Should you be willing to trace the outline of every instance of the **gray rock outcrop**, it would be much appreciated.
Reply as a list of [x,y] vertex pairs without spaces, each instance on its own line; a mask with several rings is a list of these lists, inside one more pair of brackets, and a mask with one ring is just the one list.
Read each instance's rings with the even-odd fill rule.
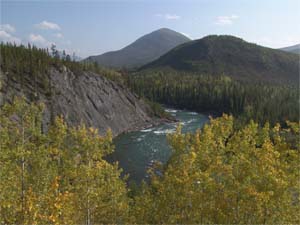
[[92,72],[79,72],[75,73],[64,66],[60,68],[50,68],[47,75],[39,76],[39,80],[34,80],[30,74],[24,74],[22,84],[19,79],[9,74],[2,73],[0,78],[2,84],[0,96],[0,105],[13,100],[14,96],[23,95],[29,100],[35,99],[44,102],[46,107],[44,114],[43,123],[46,130],[50,122],[55,116],[62,115],[70,126],[75,126],[83,123],[88,126],[92,126],[99,129],[100,134],[104,134],[109,127],[112,131],[114,136],[126,131],[138,129],[149,126],[154,122],[148,113],[151,110],[144,102],[122,85],[107,79],[103,76]]

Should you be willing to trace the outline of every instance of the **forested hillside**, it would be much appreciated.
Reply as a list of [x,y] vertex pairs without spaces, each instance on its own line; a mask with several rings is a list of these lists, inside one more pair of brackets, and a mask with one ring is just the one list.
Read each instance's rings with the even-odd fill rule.
[[155,101],[178,108],[182,108],[215,114],[229,113],[237,117],[240,123],[248,122],[252,119],[261,124],[268,122],[272,124],[279,122],[283,124],[286,120],[295,121],[299,121],[299,87],[288,85],[274,85],[268,83],[237,81],[227,76],[221,76],[201,75],[185,73],[167,72],[150,72],[148,73],[138,73],[128,77],[128,85],[137,93],[148,98],[153,101]]
[[298,85],[299,81],[299,56],[295,54],[289,53],[279,50],[263,47],[255,44],[249,43],[237,37],[225,35],[212,35],[183,44],[173,49],[158,59],[151,63],[142,67],[141,70],[149,70],[159,71],[172,68],[172,71],[214,75],[224,75],[232,77],[235,79],[246,81],[262,81],[272,83],[288,83]]

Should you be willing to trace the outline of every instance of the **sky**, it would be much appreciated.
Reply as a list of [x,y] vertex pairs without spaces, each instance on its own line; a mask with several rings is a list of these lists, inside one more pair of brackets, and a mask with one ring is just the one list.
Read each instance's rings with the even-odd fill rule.
[[39,47],[49,47],[52,43],[56,45],[58,49],[65,49],[68,54],[74,52],[81,57],[85,57],[123,48],[140,37],[157,29],[165,27],[184,34],[193,39],[198,39],[211,34],[227,34],[237,36],[247,41],[274,48],[284,47],[300,43],[300,0],[92,0],[71,0],[67,1],[59,0],[19,1],[9,0],[0,0],[1,13],[0,17],[0,41],[20,43],[25,44],[29,42]]

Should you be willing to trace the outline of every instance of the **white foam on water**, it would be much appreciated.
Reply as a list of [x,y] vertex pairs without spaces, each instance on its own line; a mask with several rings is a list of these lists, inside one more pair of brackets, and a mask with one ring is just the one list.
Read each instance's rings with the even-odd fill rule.
[[158,135],[159,135],[171,133],[175,132],[175,129],[167,129],[163,130],[157,130],[153,132]]
[[198,115],[198,113],[196,112],[190,112],[186,114],[193,115]]
[[189,124],[195,121],[196,121],[196,119],[192,119],[185,122],[188,124]]
[[171,109],[165,109],[166,112],[171,113],[177,113],[178,111],[179,110]]
[[139,130],[142,132],[150,132],[155,128],[151,128],[149,129]]
[[[193,118],[195,119],[186,120],[188,121],[184,121],[178,122],[183,126],[188,125],[189,124],[197,120],[198,119]],[[177,126],[177,125],[176,124],[176,126]]]
[[139,142],[143,140],[145,138],[146,134],[142,135],[135,140],[138,142]]

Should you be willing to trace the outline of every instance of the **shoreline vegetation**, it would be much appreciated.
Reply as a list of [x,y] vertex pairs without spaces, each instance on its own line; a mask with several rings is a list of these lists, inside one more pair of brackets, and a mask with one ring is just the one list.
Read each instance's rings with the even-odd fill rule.
[[156,102],[178,108],[192,110],[202,113],[209,112],[218,116],[224,113],[230,114],[236,117],[235,126],[241,126],[248,122],[252,119],[257,122],[262,126],[267,122],[274,125],[278,122],[284,126],[286,120],[295,121],[299,121],[299,88],[295,85],[283,85],[255,81],[251,82],[239,81],[225,75],[209,75],[177,72],[149,71],[145,71],[132,74],[133,75],[127,77],[127,85],[140,96],[144,97]]

